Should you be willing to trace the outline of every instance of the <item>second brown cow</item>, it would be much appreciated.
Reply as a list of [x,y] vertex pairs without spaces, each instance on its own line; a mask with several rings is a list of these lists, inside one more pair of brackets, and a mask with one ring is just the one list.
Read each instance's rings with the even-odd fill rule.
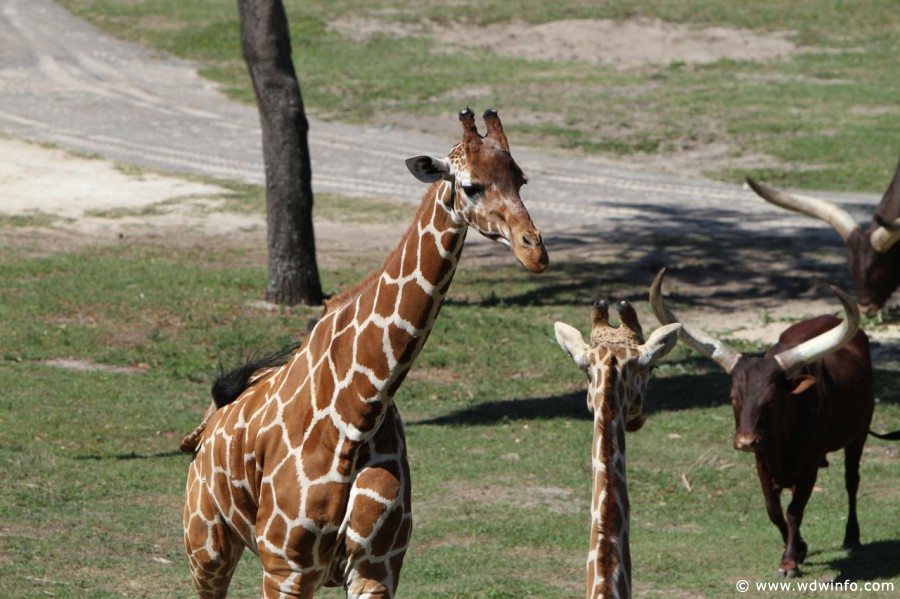
[[[845,480],[849,508],[843,545],[846,549],[859,546],[860,535],[856,506],[860,460],[874,410],[874,392],[868,337],[858,328],[860,316],[855,304],[842,290],[832,287],[843,305],[845,320],[827,315],[800,322],[786,329],[762,357],[747,356],[721,341],[682,326],[680,339],[720,365],[732,378],[731,397],[735,420],[734,448],[739,450],[753,452],[769,518],[779,530],[785,545],[778,572],[780,576],[796,577],[807,553],[807,545],[800,535],[800,525],[820,467],[826,464],[826,453],[845,449]],[[660,323],[681,322],[663,303],[661,287],[664,270],[659,272],[651,289],[651,304]],[[781,494],[784,489],[792,489],[792,497],[785,514],[781,506]]]

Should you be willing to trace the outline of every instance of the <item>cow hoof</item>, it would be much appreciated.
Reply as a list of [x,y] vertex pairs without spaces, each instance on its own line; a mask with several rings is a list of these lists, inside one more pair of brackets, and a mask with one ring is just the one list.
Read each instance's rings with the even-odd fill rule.
[[852,551],[857,549],[861,547],[861,543],[857,540],[858,541],[851,541],[845,540],[842,545],[843,549]]
[[786,577],[791,579],[800,577],[801,575],[798,567],[795,563],[788,561],[782,563],[778,570],[778,577]]

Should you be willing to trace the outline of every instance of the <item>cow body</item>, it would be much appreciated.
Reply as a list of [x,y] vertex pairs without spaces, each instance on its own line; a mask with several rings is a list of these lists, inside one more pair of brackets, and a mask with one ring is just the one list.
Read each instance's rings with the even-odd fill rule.
[[[830,452],[845,449],[845,483],[848,496],[848,515],[844,541],[845,548],[859,546],[859,529],[856,511],[856,498],[859,482],[859,464],[874,409],[874,387],[868,337],[859,329],[860,313],[855,302],[842,290],[831,287],[842,303],[845,320],[827,314],[788,327],[762,357],[747,356],[722,341],[682,325],[680,339],[721,366],[732,377],[731,398],[735,420],[734,448],[739,450],[753,452],[769,518],[779,529],[785,544],[778,574],[791,577],[799,575],[799,565],[805,559],[807,547],[800,534],[800,525],[820,467],[827,465],[826,455]],[[661,290],[664,268],[654,280],[650,295],[651,305],[660,323],[681,322],[665,305]],[[793,492],[786,512],[781,508],[781,493],[786,488]]]
[[[874,409],[874,392],[868,339],[861,330],[842,348],[805,367],[797,374],[789,377],[778,365],[775,356],[837,326],[842,321],[832,316],[821,316],[789,327],[762,358],[741,356],[732,372],[732,399],[736,423],[735,448],[755,453],[757,469],[769,517],[781,533],[785,546],[779,573],[791,577],[799,575],[799,565],[806,557],[806,545],[800,534],[800,525],[820,467],[827,464],[825,454],[842,449],[845,453],[845,479],[849,508],[843,547],[859,546],[859,529],[856,511],[856,497],[859,481],[859,464]],[[792,497],[786,512],[782,511],[780,496],[784,489],[792,489]]]

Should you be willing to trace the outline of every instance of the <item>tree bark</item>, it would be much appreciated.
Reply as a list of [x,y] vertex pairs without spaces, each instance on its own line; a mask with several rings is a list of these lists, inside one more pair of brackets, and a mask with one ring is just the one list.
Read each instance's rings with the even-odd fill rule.
[[317,267],[312,217],[313,199],[308,141],[308,123],[292,59],[288,23],[282,0],[237,0],[240,19],[241,48],[252,80],[260,116],[266,180],[269,268],[266,301],[286,305],[304,304],[317,305],[322,303],[323,295]]

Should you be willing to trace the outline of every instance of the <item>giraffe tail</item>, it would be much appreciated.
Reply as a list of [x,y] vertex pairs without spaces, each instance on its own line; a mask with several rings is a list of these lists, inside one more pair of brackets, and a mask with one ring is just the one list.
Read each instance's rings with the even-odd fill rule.
[[212,415],[216,410],[216,406],[213,402],[207,410],[201,423],[188,435],[183,438],[179,444],[179,449],[185,453],[194,453],[199,445],[203,433]]

